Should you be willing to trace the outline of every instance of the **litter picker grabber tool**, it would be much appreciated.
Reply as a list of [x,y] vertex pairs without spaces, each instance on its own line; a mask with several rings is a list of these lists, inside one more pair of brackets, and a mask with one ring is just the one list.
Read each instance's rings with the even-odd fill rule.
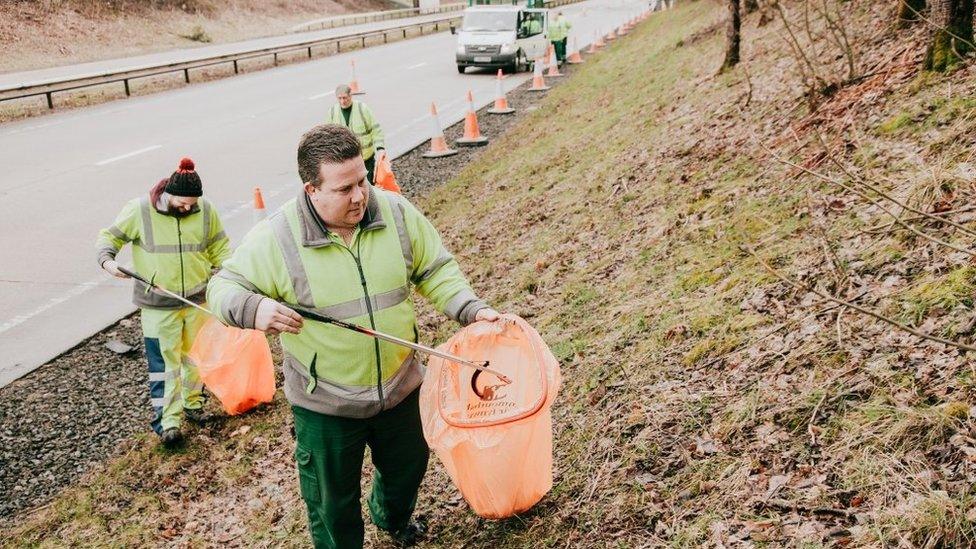
[[412,342],[354,324],[342,321],[290,304],[285,304],[305,318],[334,325],[338,327],[353,331],[378,339],[415,350],[426,354],[436,356],[452,362],[494,375],[505,384],[511,384],[512,380],[503,374],[488,367],[489,361],[478,362],[467,360],[452,354],[443,352],[433,348]]
[[196,308],[215,318],[223,323],[213,312],[206,308],[189,300],[178,294],[168,290],[154,283],[155,274],[152,280],[146,280],[143,276],[120,265],[118,269],[123,273],[146,285],[147,287],[146,292],[148,293],[149,289],[154,289],[164,294],[174,298],[186,304]]

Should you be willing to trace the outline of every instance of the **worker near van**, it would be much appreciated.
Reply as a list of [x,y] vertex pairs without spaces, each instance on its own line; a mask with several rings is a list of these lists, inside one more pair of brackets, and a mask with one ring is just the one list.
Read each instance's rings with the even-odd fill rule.
[[541,19],[532,14],[526,14],[526,16],[523,20],[520,28],[522,36],[532,36],[541,33],[543,29]]
[[331,108],[326,122],[344,126],[353,131],[359,139],[362,149],[362,155],[367,171],[367,179],[370,184],[374,183],[376,155],[379,151],[385,151],[385,142],[383,130],[376,120],[370,108],[361,101],[353,100],[350,87],[344,84],[337,86],[335,92],[337,103]]
[[417,208],[401,196],[366,184],[366,170],[356,135],[343,126],[327,124],[313,128],[303,136],[298,148],[298,171],[303,185],[298,197],[253,228],[208,287],[208,298],[216,313],[231,325],[281,334],[285,394],[291,405],[294,419],[299,487],[307,508],[312,539],[316,548],[362,548],[364,529],[360,506],[360,484],[365,448],[369,446],[375,470],[368,506],[374,524],[404,546],[416,541],[421,528],[410,520],[430,453],[423,435],[419,407],[419,388],[423,375],[422,361],[411,350],[324,323],[305,320],[288,305],[296,304],[324,315],[379,330],[410,341],[418,341],[416,317],[409,290],[413,287],[445,315],[464,325],[477,321],[496,321],[500,316],[475,295],[453,256],[445,248],[436,229]]
[[[115,258],[126,243],[133,243],[133,270],[147,279],[196,303],[204,304],[206,286],[214,267],[219,267],[230,254],[230,245],[215,207],[202,197],[202,182],[191,159],[183,158],[176,171],[153,186],[146,197],[133,199],[126,204],[112,225],[100,231],[96,244],[98,264],[106,271],[119,278],[129,278],[120,269]],[[204,320],[204,313],[134,280],[133,302],[140,308],[145,350],[149,371],[150,402],[154,413],[151,426],[166,447],[172,448],[184,441],[181,426],[182,416],[194,423],[203,424],[212,418],[204,409],[205,397],[197,368],[187,356],[196,335]]]
[[559,11],[554,21],[550,24],[549,33],[550,41],[554,48],[556,56],[557,62],[561,64],[566,58],[566,53],[569,31],[573,25],[566,19],[561,11]]

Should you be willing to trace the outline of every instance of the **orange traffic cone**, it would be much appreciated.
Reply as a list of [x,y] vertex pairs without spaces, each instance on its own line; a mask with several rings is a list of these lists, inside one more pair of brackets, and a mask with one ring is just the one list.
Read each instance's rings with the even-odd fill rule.
[[267,214],[265,205],[260,187],[255,187],[253,190],[253,223],[256,224],[266,218]]
[[456,150],[448,148],[439,119],[435,103],[431,103],[431,120],[432,126],[431,131],[430,150],[422,154],[423,157],[428,158],[444,157],[457,154]]
[[351,68],[351,80],[349,84],[350,90],[351,95],[359,95],[366,93],[360,88],[356,74],[355,60],[350,60]]
[[527,91],[544,91],[550,89],[550,86],[546,85],[543,74],[543,67],[544,59],[540,58],[533,63],[534,67],[534,72],[532,82],[532,86]]
[[596,48],[602,48],[606,46],[606,43],[601,35],[597,32],[596,34],[596,38],[595,43]]
[[395,175],[393,173],[389,158],[385,150],[383,150],[377,153],[375,173],[374,174],[374,185],[385,190],[401,194],[401,190],[397,183]]
[[495,101],[493,107],[487,110],[488,113],[495,114],[510,114],[515,112],[515,110],[509,106],[502,82],[503,77],[503,73],[502,69],[499,69],[497,74],[496,85],[496,92]]
[[545,76],[548,77],[561,77],[564,75],[559,72],[558,64],[558,60],[554,52],[555,52],[554,45],[550,44],[549,50],[548,50],[550,61],[547,62],[548,66],[548,70]]
[[467,98],[469,109],[465,116],[464,131],[464,136],[456,141],[456,145],[467,146],[480,146],[488,144],[488,137],[481,135],[474,103],[473,93],[469,90],[467,94]]
[[574,37],[572,40],[572,48],[571,52],[567,57],[566,62],[570,64],[579,64],[584,62],[580,54],[578,47],[576,38]]
[[599,39],[598,33],[594,31],[594,40],[591,42],[587,51],[588,54],[594,54],[598,52],[600,46],[598,45]]

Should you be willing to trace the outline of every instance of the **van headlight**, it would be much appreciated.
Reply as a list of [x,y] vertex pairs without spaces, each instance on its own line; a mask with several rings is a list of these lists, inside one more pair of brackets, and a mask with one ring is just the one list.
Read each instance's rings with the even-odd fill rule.
[[500,54],[510,54],[515,53],[516,49],[516,44],[512,43],[508,43],[502,45],[500,49]]
[[465,45],[458,45],[457,48],[456,52],[459,54],[464,54],[466,53],[466,49]]

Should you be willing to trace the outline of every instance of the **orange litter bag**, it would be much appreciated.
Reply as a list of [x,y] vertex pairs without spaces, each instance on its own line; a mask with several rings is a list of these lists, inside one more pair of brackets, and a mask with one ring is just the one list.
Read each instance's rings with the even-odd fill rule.
[[388,156],[385,151],[377,154],[374,178],[374,185],[388,191],[401,193],[401,189],[398,185]]
[[524,320],[514,315],[503,315],[498,322],[479,322],[462,329],[438,349],[475,361],[490,360],[490,367],[512,379],[512,384],[505,384],[492,374],[476,370],[436,357],[431,357],[421,390],[420,405],[425,438],[474,512],[485,518],[504,518],[527,510],[537,503],[552,487],[552,431],[550,407],[557,393],[560,381],[558,362],[537,332]]
[[261,331],[240,329],[226,326],[212,317],[207,320],[198,333],[189,353],[189,358],[197,365],[202,382],[220,401],[224,410],[231,415],[241,414],[263,403],[271,402],[275,392],[275,376],[271,353],[265,334]]

